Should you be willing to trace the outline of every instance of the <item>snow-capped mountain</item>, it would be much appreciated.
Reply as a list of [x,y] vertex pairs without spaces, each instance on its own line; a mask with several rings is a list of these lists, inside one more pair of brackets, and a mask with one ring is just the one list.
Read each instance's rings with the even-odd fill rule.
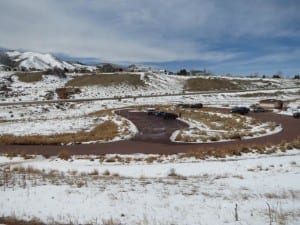
[[32,52],[9,51],[5,51],[7,52],[1,52],[0,59],[0,64],[11,67],[16,67],[20,69],[35,70],[44,70],[56,68],[63,69],[73,70],[78,69],[82,69],[93,70],[96,68],[95,67],[82,64],[74,63],[67,62],[59,59],[52,55],[48,53],[47,54]]
[[33,69],[44,70],[50,69],[56,67],[62,69],[66,68],[69,69],[75,69],[75,67],[67,62],[61,61],[56,58],[50,54],[45,54],[30,52],[23,52],[23,53],[16,51],[10,51],[5,53],[10,57],[12,61],[16,62],[19,68]]

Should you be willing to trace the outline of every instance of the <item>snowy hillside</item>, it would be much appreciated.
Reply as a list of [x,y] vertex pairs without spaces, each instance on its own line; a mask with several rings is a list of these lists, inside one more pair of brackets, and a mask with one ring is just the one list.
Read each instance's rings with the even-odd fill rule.
[[1,61],[0,61],[3,65],[16,67],[20,69],[23,68],[33,70],[44,70],[56,68],[63,69],[65,68],[69,70],[80,69],[86,69],[91,71],[97,68],[93,66],[83,65],[85,64],[72,63],[61,60],[50,54],[45,54],[33,52],[6,51],[8,52],[2,52],[1,56],[0,57]]
[[49,69],[55,67],[62,69],[66,68],[69,69],[74,69],[74,66],[66,62],[62,61],[59,60],[50,54],[45,54],[30,52],[26,52],[22,53],[17,51],[11,51],[7,52],[7,54],[13,61],[17,62],[20,68],[22,67],[28,69],[32,69],[44,70]]

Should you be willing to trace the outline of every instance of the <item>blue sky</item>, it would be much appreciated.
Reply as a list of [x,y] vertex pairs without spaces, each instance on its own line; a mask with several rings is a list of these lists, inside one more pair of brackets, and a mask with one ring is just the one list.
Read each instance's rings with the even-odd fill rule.
[[150,0],[64,0],[28,0],[24,1],[14,0],[0,0],[0,46],[15,49],[24,49],[42,52],[62,53],[69,56],[98,60],[102,62],[149,64],[168,68],[175,71],[181,68],[194,69],[207,69],[217,73],[251,74],[252,73],[271,74],[281,71],[288,76],[300,73],[300,0],[294,0]]

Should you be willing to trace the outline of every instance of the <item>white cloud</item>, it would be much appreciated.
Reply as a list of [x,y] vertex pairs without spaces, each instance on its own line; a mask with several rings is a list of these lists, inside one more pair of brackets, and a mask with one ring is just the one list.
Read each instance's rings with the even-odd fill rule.
[[28,0],[24,1],[14,0],[0,0],[0,27],[1,31],[0,42],[3,47],[16,48],[23,48],[45,52],[62,52],[73,56],[90,57],[96,57],[102,60],[113,61],[134,61],[138,62],[147,61],[198,60],[217,62],[235,58],[240,54],[222,49],[215,49],[213,45],[214,41],[221,42],[229,38],[238,39],[244,36],[264,37],[272,35],[277,36],[298,35],[294,28],[287,26],[292,19],[299,18],[297,8],[290,4],[286,4],[287,7],[283,7],[275,1],[262,0],[246,1],[228,1],[192,0],[188,1],[182,0],[155,0],[151,1],[141,0],[105,0],[101,1],[91,0],[74,0],[70,1],[48,0]]

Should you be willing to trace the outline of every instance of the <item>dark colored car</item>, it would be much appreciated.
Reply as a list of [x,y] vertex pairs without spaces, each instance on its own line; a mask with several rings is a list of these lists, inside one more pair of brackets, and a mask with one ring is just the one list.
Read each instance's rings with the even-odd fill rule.
[[178,117],[178,115],[177,114],[165,112],[163,116],[164,119],[177,119]]
[[154,112],[154,114],[155,116],[164,117],[165,113],[166,112],[159,111],[158,111]]
[[161,117],[165,119],[174,119],[178,118],[178,115],[177,114],[160,111],[157,111],[153,109],[149,109],[148,111],[147,109],[147,114],[149,115],[153,115],[159,117]]
[[245,107],[234,107],[229,111],[232,113],[237,113],[242,115],[246,114],[251,110],[249,108]]
[[155,115],[156,112],[158,112],[154,109],[148,109],[147,112],[148,115]]
[[202,108],[203,106],[203,104],[201,103],[197,103],[193,104],[179,104],[176,106],[183,108]]
[[190,108],[202,108],[203,106],[203,104],[201,103],[195,103],[197,104],[192,104],[191,103]]
[[266,112],[266,110],[262,107],[255,107],[253,110],[253,112]]
[[296,118],[300,118],[300,112],[295,112],[294,114],[293,112],[293,117]]

